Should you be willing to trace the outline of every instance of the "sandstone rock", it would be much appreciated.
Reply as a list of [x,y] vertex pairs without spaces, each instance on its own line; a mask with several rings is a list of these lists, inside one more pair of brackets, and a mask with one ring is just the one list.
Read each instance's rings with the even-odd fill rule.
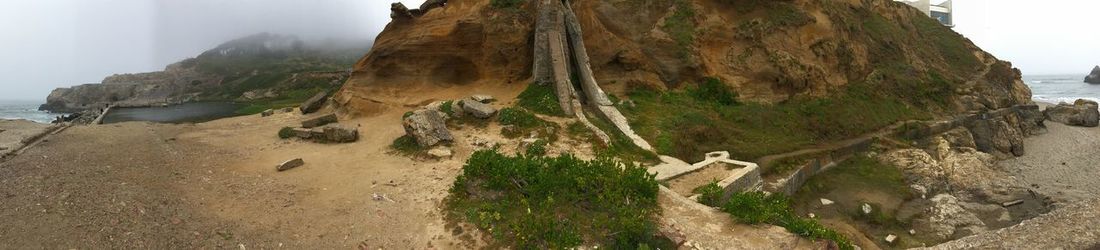
[[323,91],[316,94],[312,97],[301,104],[299,108],[302,114],[307,114],[312,113],[317,111],[323,107],[328,96],[328,91]]
[[280,110],[284,113],[286,113],[293,112],[294,108],[292,107],[287,107]]
[[338,120],[336,114],[328,114],[308,119],[301,122],[303,128],[311,128],[323,126],[328,124],[337,122]]
[[496,100],[495,99],[494,97],[490,95],[474,95],[469,98],[477,102],[484,103],[490,103]]
[[330,126],[323,127],[324,142],[343,143],[354,142],[358,140],[359,136],[358,130],[354,128],[349,128],[337,125]]
[[1043,111],[1046,118],[1052,121],[1074,126],[1093,127],[1100,126],[1100,110],[1096,109],[1098,107],[1096,102],[1081,99],[1076,101],[1073,105],[1063,103],[1050,107]]
[[295,136],[301,139],[309,139],[313,138],[314,134],[313,134],[311,129],[301,128],[295,128],[292,130]]
[[914,226],[922,232],[928,232],[929,236],[939,240],[946,240],[951,239],[958,233],[966,234],[986,231],[986,225],[973,213],[967,210],[961,206],[959,200],[954,196],[947,194],[939,194],[932,198],[933,205],[927,211],[928,217],[915,220]]
[[969,124],[968,127],[972,134],[976,145],[976,149],[986,153],[997,154],[1003,158],[1007,154],[1018,156],[1024,155],[1023,136],[1016,126],[1010,124],[1018,124],[1019,119],[1012,115],[1000,118],[981,119]]
[[414,17],[413,13],[403,4],[399,2],[391,3],[391,19],[398,20],[408,20]]
[[453,155],[453,151],[449,148],[445,147],[439,147],[431,149],[427,153],[432,157],[441,159],[444,158],[449,158]]
[[297,159],[290,160],[282,163],[276,166],[277,167],[277,171],[283,171],[298,167],[304,165],[304,161],[300,158],[295,158]]
[[477,118],[486,119],[493,116],[498,110],[487,104],[476,101],[470,100],[464,100],[462,103],[463,110],[467,113]]
[[266,110],[261,113],[261,117],[267,117],[273,115],[275,111],[273,109],[270,109]]
[[407,135],[415,139],[420,146],[425,147],[430,147],[442,142],[449,142],[455,140],[447,128],[443,118],[445,114],[435,110],[422,109],[413,112],[408,116],[403,119],[403,126]]
[[1091,72],[1085,79],[1084,81],[1087,83],[1098,84],[1100,84],[1100,66],[1096,66]]

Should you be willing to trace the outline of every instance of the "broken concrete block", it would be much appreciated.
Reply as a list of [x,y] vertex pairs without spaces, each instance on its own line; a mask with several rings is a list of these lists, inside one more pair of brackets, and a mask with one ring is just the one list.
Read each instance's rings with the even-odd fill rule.
[[299,108],[302,114],[307,114],[315,112],[321,109],[325,103],[327,99],[328,95],[328,91],[323,91],[318,93],[306,101],[301,104]]

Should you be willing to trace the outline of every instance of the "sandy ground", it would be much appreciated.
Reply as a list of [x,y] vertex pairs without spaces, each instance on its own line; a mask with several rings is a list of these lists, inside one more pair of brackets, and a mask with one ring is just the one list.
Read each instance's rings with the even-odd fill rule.
[[0,158],[10,152],[17,150],[23,145],[23,140],[46,131],[50,125],[24,120],[12,120],[0,119]]
[[1100,128],[1073,127],[1050,121],[1046,122],[1048,130],[1046,134],[1030,137],[1025,140],[1026,155],[1013,159],[1000,162],[999,167],[1029,184],[1032,188],[1041,193],[1051,197],[1057,202],[1069,202],[1080,201],[1100,197],[1100,166]]
[[[296,113],[284,113],[264,118],[253,116],[232,118],[194,125],[175,125],[138,122],[73,127],[0,164],[0,222],[0,248],[205,248],[210,247],[255,248],[370,248],[468,248],[477,242],[451,232],[445,227],[440,205],[455,177],[461,172],[462,160],[477,148],[469,144],[474,140],[502,143],[505,150],[517,148],[514,142],[500,138],[499,126],[471,127],[456,131],[455,158],[443,160],[416,160],[391,153],[388,145],[403,133],[400,108],[375,117],[340,122],[349,126],[359,126],[361,141],[349,144],[322,144],[277,138],[276,131],[283,126],[292,126],[302,118]],[[294,158],[303,158],[307,165],[284,172],[275,171],[275,164]]]

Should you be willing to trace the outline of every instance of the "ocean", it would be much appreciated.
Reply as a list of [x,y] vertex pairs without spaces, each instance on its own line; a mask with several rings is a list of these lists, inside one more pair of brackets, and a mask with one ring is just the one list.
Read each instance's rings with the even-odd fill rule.
[[1032,89],[1033,95],[1033,99],[1037,101],[1057,104],[1061,102],[1073,103],[1076,99],[1087,99],[1100,102],[1100,84],[1090,84],[1084,82],[1085,75],[1026,75],[1022,78],[1028,86]]
[[65,115],[63,114],[51,113],[43,111],[39,111],[38,108],[42,103],[37,101],[24,101],[0,100],[0,119],[23,119],[41,123],[50,123],[56,116]]

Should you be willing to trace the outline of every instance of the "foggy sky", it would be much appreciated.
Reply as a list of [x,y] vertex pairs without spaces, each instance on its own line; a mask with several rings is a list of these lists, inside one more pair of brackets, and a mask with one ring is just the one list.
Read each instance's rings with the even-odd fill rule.
[[[296,35],[309,41],[330,38],[362,40],[373,39],[389,21],[389,7],[393,0],[0,0],[0,100],[44,100],[52,89],[87,83],[95,83],[112,74],[160,71],[167,65],[196,55],[226,41],[261,32]],[[407,6],[418,6],[424,0],[402,0]]]
[[[0,99],[43,100],[53,88],[96,82],[111,74],[157,71],[169,64],[198,54],[228,40],[262,32],[298,35],[307,40],[333,37],[364,40],[376,36],[389,20],[389,0],[0,0]],[[999,58],[1011,61],[1026,74],[1084,74],[1100,62],[1100,33],[1093,12],[1100,9],[1100,1],[1070,0],[955,0],[956,30]],[[424,0],[402,0],[408,7],[418,6]]]

